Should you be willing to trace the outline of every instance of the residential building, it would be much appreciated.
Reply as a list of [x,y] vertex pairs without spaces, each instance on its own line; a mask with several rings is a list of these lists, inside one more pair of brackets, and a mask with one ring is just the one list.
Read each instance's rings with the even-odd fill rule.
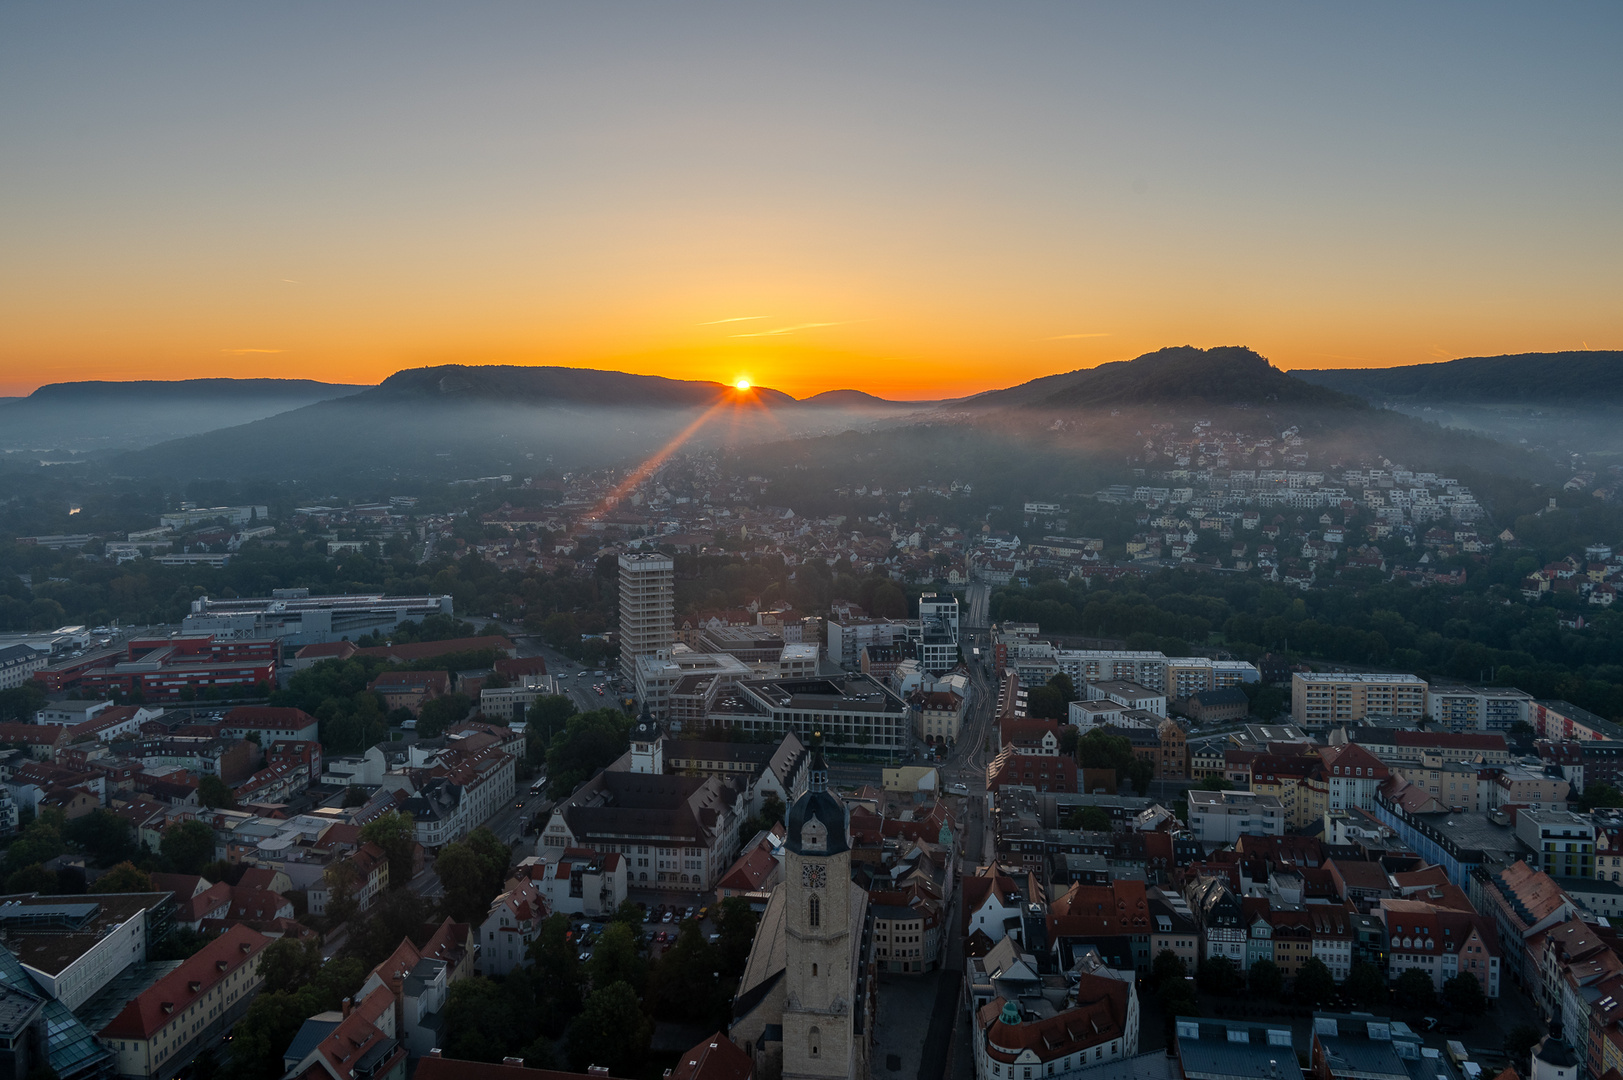
[[917,692],[909,697],[908,702],[917,714],[915,732],[922,742],[932,745],[954,745],[958,738],[965,710],[965,701],[963,697],[951,691]]
[[49,654],[24,644],[0,647],[0,691],[17,688],[32,680],[35,673],[43,669],[49,661]]
[[[516,871],[527,876],[546,911],[588,917],[611,915],[627,897],[629,857],[616,853],[602,854],[586,849],[547,850],[545,855],[525,858]],[[508,881],[508,893],[515,891],[517,876]]]
[[1435,721],[1453,731],[1506,731],[1516,724],[1530,722],[1530,711],[1535,701],[1531,695],[1514,688],[1461,687],[1431,687],[1427,695],[1427,711]]
[[670,556],[656,553],[627,553],[619,555],[619,609],[620,673],[623,686],[631,687],[636,684],[638,659],[671,647],[675,642],[674,595],[674,561]]
[[477,972],[484,977],[503,977],[528,963],[530,946],[538,939],[541,926],[550,912],[543,895],[542,884],[549,875],[563,874],[565,882],[569,880],[570,862],[567,858],[549,866],[536,860],[526,860],[508,880],[504,891],[493,900],[485,919],[478,929]]
[[1418,969],[1430,976],[1437,991],[1455,975],[1468,974],[1477,979],[1490,999],[1499,997],[1501,952],[1492,921],[1474,912],[1441,907],[1420,899],[1383,899],[1376,913],[1385,927],[1388,946],[1388,978],[1394,981],[1408,969]]
[[1388,766],[1368,750],[1355,742],[1324,747],[1319,754],[1328,791],[1328,809],[1332,811],[1351,809],[1373,810],[1378,789],[1391,775]]
[[124,1077],[166,1080],[192,1061],[202,1049],[215,1044],[245,1012],[263,982],[257,959],[271,939],[244,926],[231,927],[134,998],[97,1035],[117,1056],[117,1072]]
[[319,742],[319,720],[297,708],[281,707],[242,706],[229,710],[220,726],[220,736],[236,739],[246,739],[253,735],[257,736],[262,746],[269,746],[273,741],[281,740]]
[[1292,716],[1301,724],[1336,724],[1360,722],[1367,718],[1386,717],[1418,719],[1426,714],[1428,685],[1425,680],[1411,675],[1342,673],[1336,674],[1315,674],[1294,672],[1291,681]]
[[1276,796],[1244,791],[1230,791],[1210,792],[1193,789],[1187,792],[1190,828],[1203,845],[1232,845],[1241,835],[1283,836],[1286,812]]
[[1592,819],[1564,810],[1539,810],[1525,809],[1517,814],[1515,835],[1533,851],[1530,861],[1541,870],[1553,877],[1570,877],[1591,878],[1595,877],[1596,829]]

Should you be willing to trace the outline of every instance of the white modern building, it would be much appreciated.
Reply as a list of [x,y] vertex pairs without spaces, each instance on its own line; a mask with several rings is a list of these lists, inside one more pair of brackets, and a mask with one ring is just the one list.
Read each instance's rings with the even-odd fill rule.
[[1241,791],[1205,791],[1193,789],[1187,793],[1190,826],[1198,841],[1205,845],[1233,844],[1241,835],[1279,836],[1284,834],[1285,814],[1279,799],[1272,795]]

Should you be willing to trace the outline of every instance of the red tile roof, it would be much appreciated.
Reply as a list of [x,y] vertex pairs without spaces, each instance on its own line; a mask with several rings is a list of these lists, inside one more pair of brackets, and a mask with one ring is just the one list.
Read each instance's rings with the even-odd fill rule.
[[132,1000],[99,1034],[103,1038],[150,1039],[172,1020],[182,1015],[188,1006],[238,969],[256,963],[258,955],[270,942],[269,938],[248,928],[237,926],[228,930]]
[[753,1064],[750,1058],[724,1035],[718,1032],[681,1055],[676,1066],[666,1074],[667,1080],[748,1080],[752,1073]]

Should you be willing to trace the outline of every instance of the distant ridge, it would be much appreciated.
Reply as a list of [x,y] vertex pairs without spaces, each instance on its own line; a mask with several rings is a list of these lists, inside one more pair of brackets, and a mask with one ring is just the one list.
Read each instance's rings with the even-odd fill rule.
[[355,397],[356,404],[428,400],[489,401],[510,404],[552,405],[574,403],[602,406],[675,407],[708,405],[749,394],[769,406],[793,405],[795,399],[779,391],[759,386],[744,392],[718,382],[683,380],[597,369],[545,366],[479,365],[446,365],[401,371]]
[[315,403],[349,396],[368,387],[294,379],[242,379],[214,378],[181,380],[93,381],[45,384],[26,397],[0,401],[0,449],[88,451],[106,449],[129,449],[246,423]]
[[887,399],[862,391],[853,389],[839,389],[823,392],[798,400],[799,406],[817,407],[909,409],[921,409],[933,407],[941,403],[934,401],[899,401]]
[[1450,361],[1384,368],[1296,370],[1292,374],[1305,381],[1373,400],[1434,400],[1440,402],[1525,402],[1580,407],[1593,404],[1623,404],[1623,350],[1593,350],[1462,358]]
[[1004,390],[987,392],[964,400],[959,406],[975,409],[998,408],[1078,409],[1199,402],[1213,407],[1283,405],[1329,408],[1363,408],[1365,403],[1357,397],[1300,380],[1275,367],[1252,349],[1236,346],[1202,349],[1189,345],[1158,350],[1133,359],[1038,379]]
[[303,379],[259,378],[246,379],[206,378],[207,379],[111,381],[94,380],[45,384],[21,400],[39,403],[124,400],[145,403],[156,400],[205,397],[246,398],[261,394],[322,400],[343,396],[370,388],[360,384],[333,384]]

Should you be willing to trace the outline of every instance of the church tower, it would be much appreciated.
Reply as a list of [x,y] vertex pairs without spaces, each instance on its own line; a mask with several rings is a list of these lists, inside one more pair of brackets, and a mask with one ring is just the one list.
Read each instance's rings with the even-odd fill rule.
[[828,791],[828,774],[819,735],[814,746],[807,791],[791,806],[786,819],[785,869],[786,915],[786,997],[783,1018],[783,1078],[852,1077],[855,1066],[853,1018],[862,1003],[854,1000],[856,981],[852,968],[853,934],[861,930],[852,926],[849,818],[843,802]]
[[664,774],[663,751],[663,732],[659,725],[651,716],[648,706],[645,702],[638,722],[631,733],[630,744],[630,771],[636,773],[660,775]]

